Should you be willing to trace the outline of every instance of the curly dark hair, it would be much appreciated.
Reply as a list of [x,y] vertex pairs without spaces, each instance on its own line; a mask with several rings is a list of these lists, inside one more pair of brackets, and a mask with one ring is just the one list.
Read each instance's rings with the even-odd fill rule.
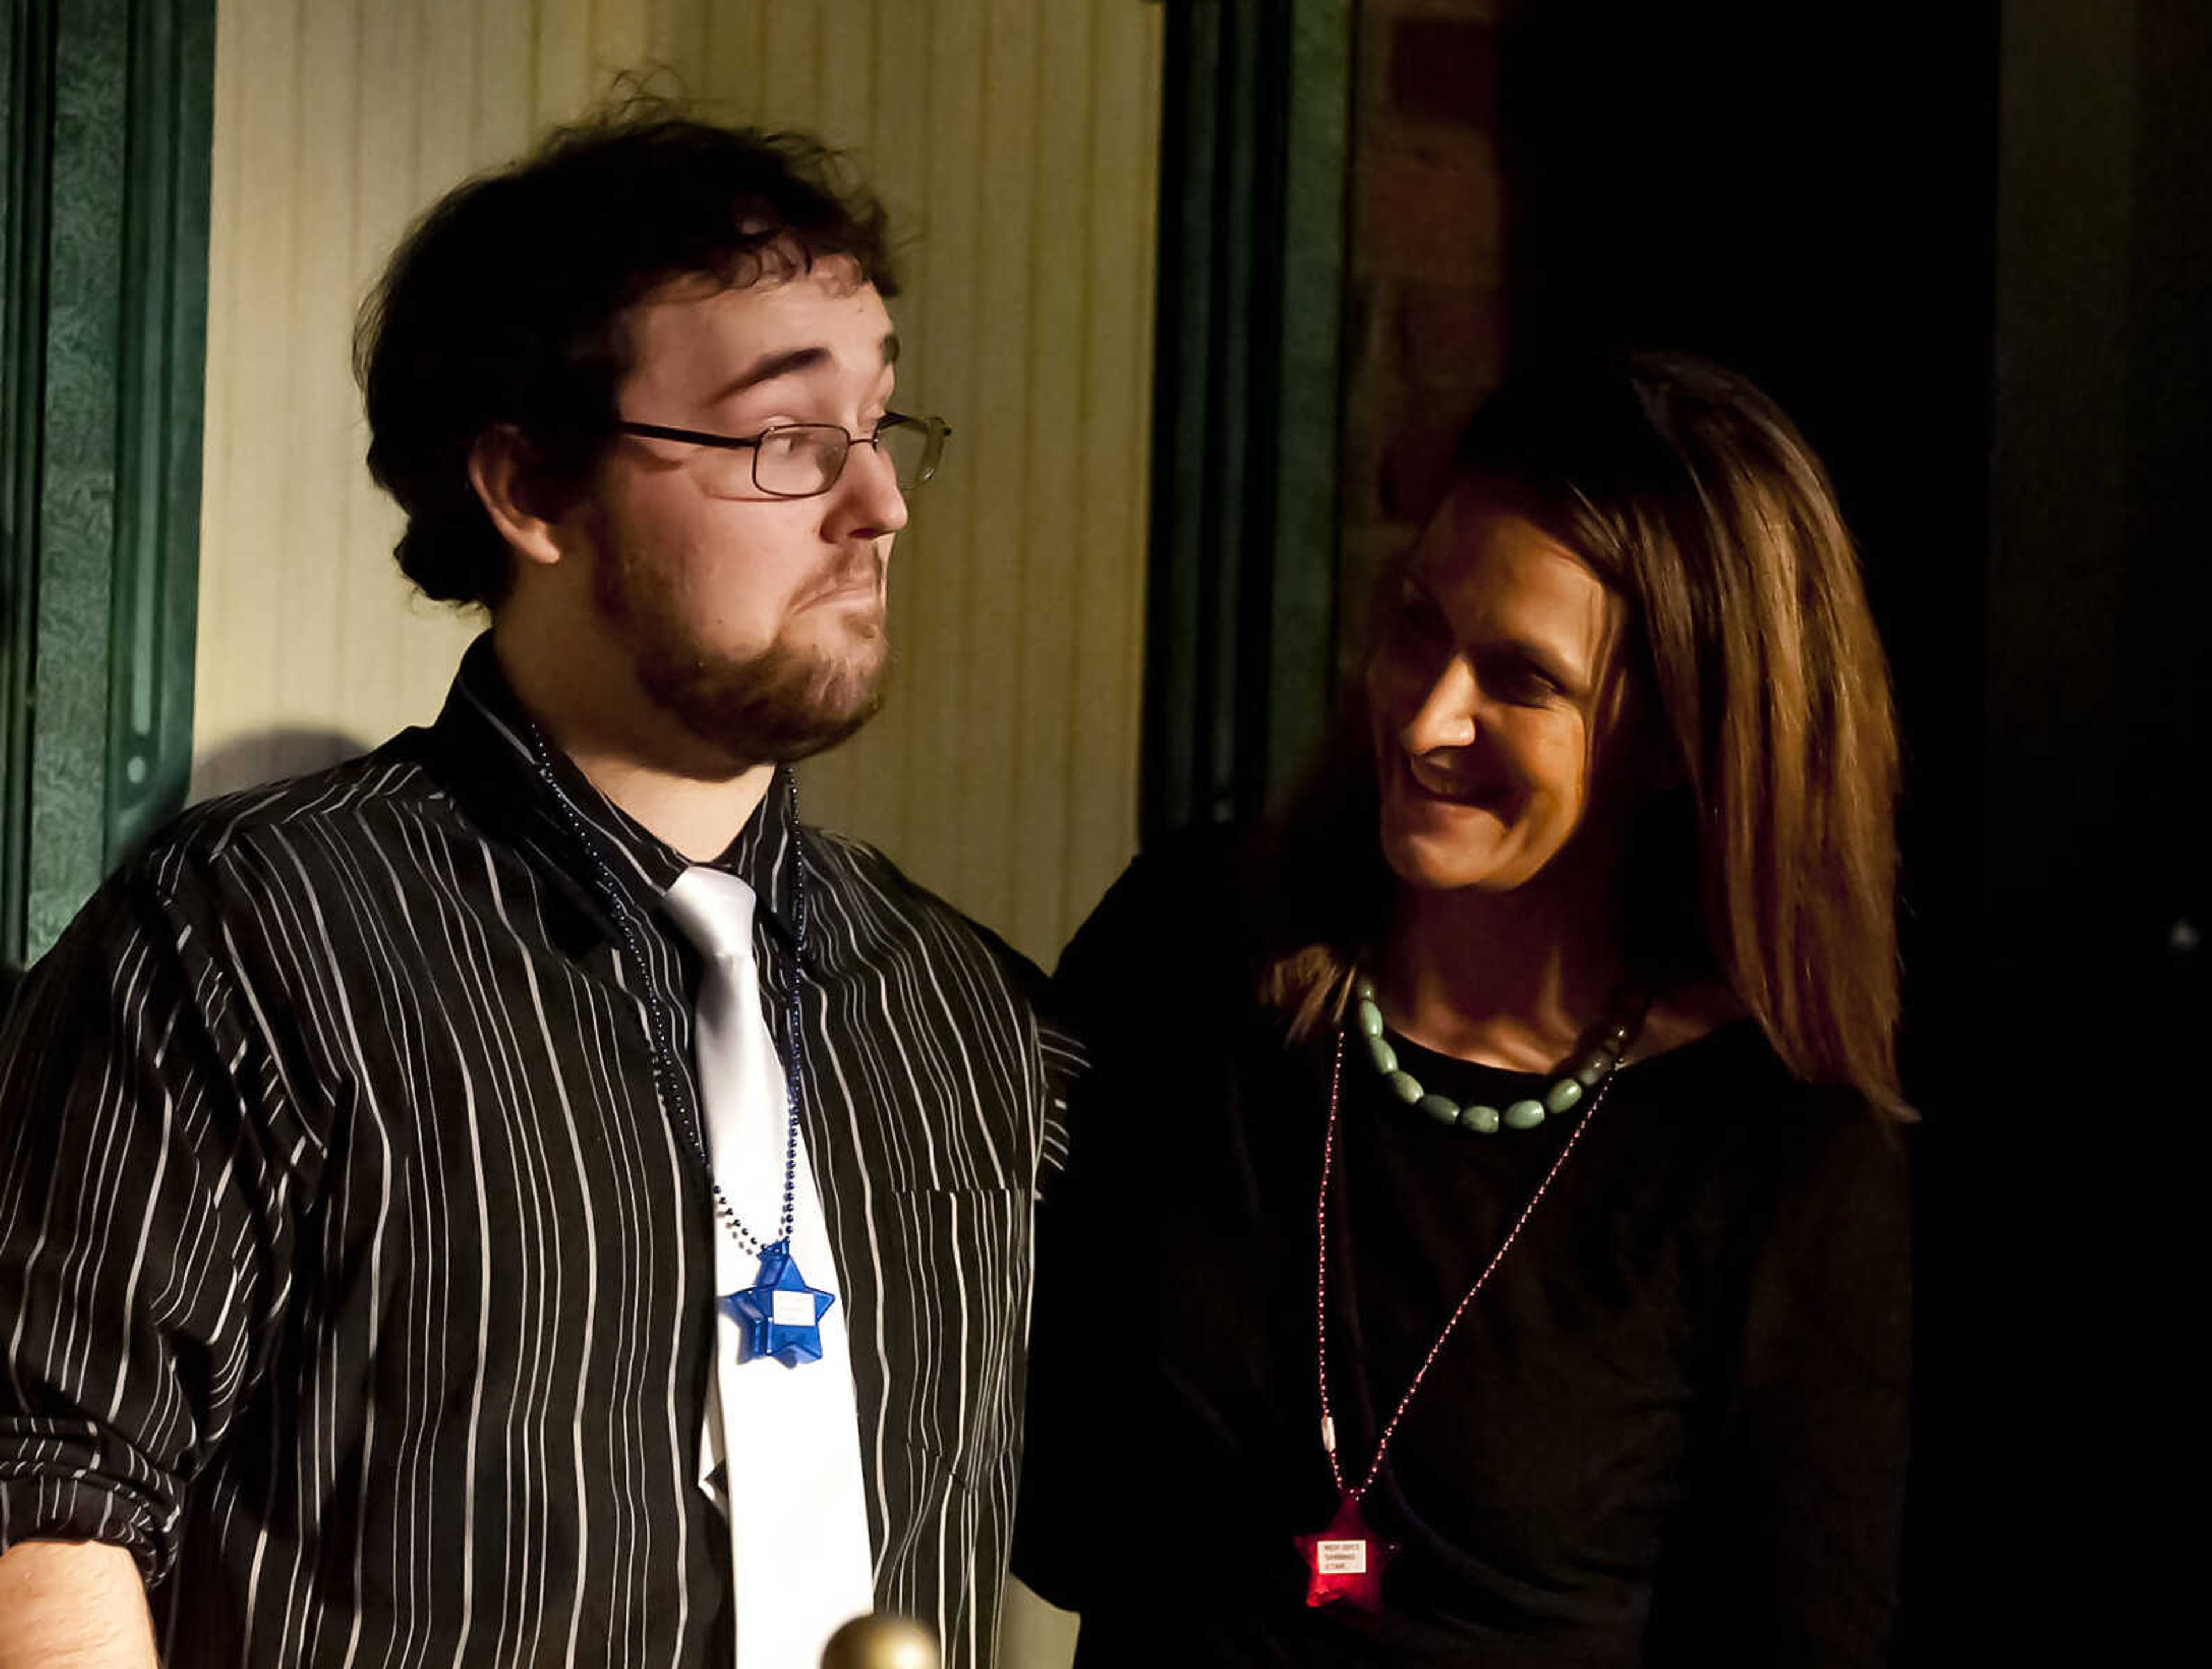
[[395,553],[404,573],[431,598],[495,607],[509,583],[508,551],[468,480],[470,449],[488,428],[510,425],[526,443],[532,489],[556,504],[585,481],[613,431],[616,388],[626,370],[618,315],[672,278],[701,274],[735,288],[797,276],[821,260],[844,257],[884,296],[896,294],[883,206],[850,178],[839,155],[802,136],[723,128],[687,118],[659,101],[633,101],[617,111],[555,131],[520,162],[467,181],[432,206],[400,246],[359,314],[353,358],[369,426],[368,470],[409,518]]

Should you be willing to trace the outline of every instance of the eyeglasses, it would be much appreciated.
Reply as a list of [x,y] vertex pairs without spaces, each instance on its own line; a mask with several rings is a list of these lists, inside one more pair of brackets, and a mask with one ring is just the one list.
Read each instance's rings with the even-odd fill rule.
[[934,476],[950,428],[939,418],[887,412],[871,434],[855,435],[836,423],[802,423],[775,426],[745,439],[623,419],[615,423],[618,432],[687,443],[708,449],[697,455],[697,479],[708,495],[738,499],[754,494],[798,500],[827,493],[839,480],[853,446],[869,444],[891,460],[901,491],[911,493]]

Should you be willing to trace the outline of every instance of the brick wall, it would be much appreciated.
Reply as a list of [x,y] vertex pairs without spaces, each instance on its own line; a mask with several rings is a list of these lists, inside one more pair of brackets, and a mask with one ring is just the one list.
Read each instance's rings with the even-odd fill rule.
[[1353,128],[1343,465],[1340,669],[1348,671],[1375,563],[1410,540],[1439,489],[1449,449],[1466,416],[1500,376],[1504,350],[1504,220],[1496,142],[1498,0],[1366,0],[1362,8]]

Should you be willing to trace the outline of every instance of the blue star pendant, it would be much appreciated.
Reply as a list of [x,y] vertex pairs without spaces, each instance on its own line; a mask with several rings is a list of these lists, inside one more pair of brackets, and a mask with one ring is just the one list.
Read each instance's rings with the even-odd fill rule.
[[791,1258],[787,1240],[764,1246],[755,1285],[720,1297],[720,1304],[739,1323],[744,1333],[744,1360],[770,1356],[790,1367],[820,1359],[822,1353],[818,1321],[835,1302],[834,1295],[809,1287]]

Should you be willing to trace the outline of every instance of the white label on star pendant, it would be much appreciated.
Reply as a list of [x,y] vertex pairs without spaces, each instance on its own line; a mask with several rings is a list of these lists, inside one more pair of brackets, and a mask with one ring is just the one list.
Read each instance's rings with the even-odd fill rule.
[[1317,1570],[1320,1575],[1364,1575],[1367,1569],[1367,1541],[1363,1539],[1326,1539],[1319,1542],[1317,1547]]
[[805,1327],[815,1326],[817,1319],[814,1296],[811,1292],[778,1290],[772,1295],[772,1321],[780,1326]]

